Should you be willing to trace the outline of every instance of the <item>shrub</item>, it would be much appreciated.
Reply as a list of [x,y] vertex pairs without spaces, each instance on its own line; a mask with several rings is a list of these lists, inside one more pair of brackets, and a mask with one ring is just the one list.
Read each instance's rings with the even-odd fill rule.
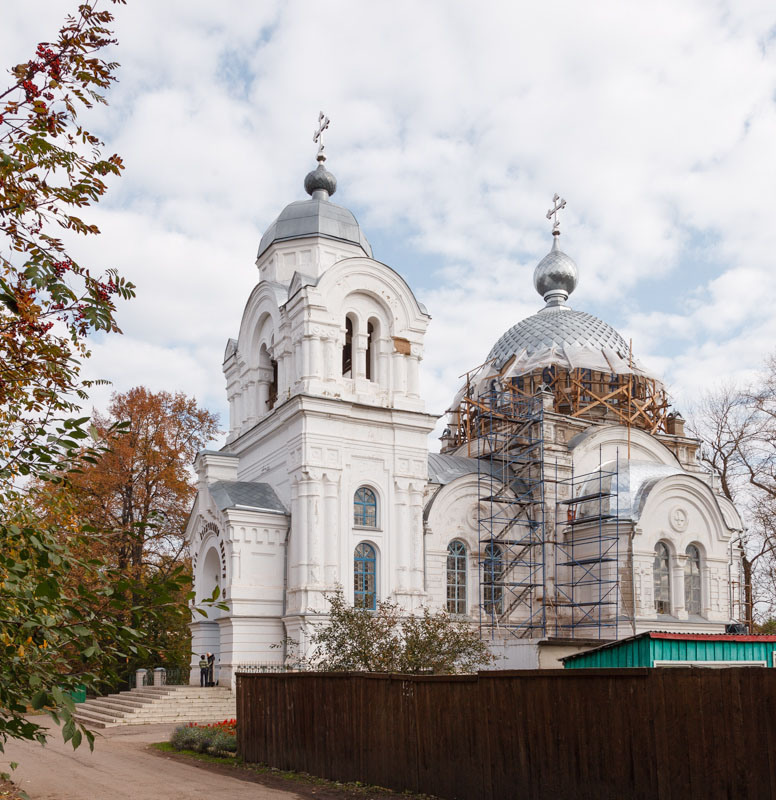
[[231,755],[236,753],[236,720],[232,719],[205,725],[194,723],[178,726],[171,735],[170,742],[176,750],[192,750],[196,752],[217,755]]

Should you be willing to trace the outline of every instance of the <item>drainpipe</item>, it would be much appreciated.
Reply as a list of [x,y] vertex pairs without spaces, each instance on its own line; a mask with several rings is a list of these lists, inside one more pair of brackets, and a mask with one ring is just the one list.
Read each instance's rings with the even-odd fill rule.
[[729,619],[733,622],[736,618],[733,616],[734,612],[734,604],[733,581],[733,547],[736,542],[742,543],[742,537],[740,536],[736,539],[731,538],[729,549],[728,574],[729,611]]
[[289,558],[288,557],[288,548],[291,529],[290,521],[289,526],[286,533],[284,545],[283,585],[282,604],[282,614],[281,619],[283,626],[284,634],[282,642],[282,661],[284,668],[286,664],[287,652],[288,632],[286,626],[285,619],[287,608],[288,567]]
[[631,569],[631,582],[632,604],[632,623],[633,635],[636,636],[636,606],[635,583],[635,569],[634,546],[635,530],[633,527],[630,532],[629,540]]
[[431,532],[429,528],[426,519],[423,522],[423,572],[423,586],[424,592],[427,592],[427,547],[426,543],[427,537]]

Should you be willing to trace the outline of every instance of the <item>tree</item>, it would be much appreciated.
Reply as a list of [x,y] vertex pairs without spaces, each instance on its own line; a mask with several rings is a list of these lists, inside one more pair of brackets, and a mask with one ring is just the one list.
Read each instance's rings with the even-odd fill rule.
[[758,618],[770,615],[776,601],[776,356],[771,356],[766,362],[759,378],[752,386],[743,389],[729,384],[705,395],[699,404],[692,421],[693,430],[703,441],[702,458],[717,476],[721,493],[744,511],[746,529],[742,537],[742,562],[745,618],[750,630],[754,630]]
[[375,611],[350,606],[345,599],[342,590],[327,596],[330,606],[327,621],[316,627],[311,636],[312,651],[310,656],[299,661],[299,666],[324,671],[354,671],[445,674],[475,671],[479,667],[492,663],[495,659],[472,625],[464,621],[455,619],[443,612],[432,613],[425,607],[420,616],[406,615],[397,604],[386,601],[378,602]]
[[[136,581],[133,596],[128,598],[127,609],[138,607],[140,588],[150,581],[163,579],[181,567],[190,575],[190,566],[185,556],[184,530],[195,492],[189,467],[197,453],[218,434],[218,418],[181,393],[151,392],[142,386],[113,394],[107,415],[95,412],[92,419],[93,431],[98,437],[110,440],[110,448],[95,462],[87,463],[71,475],[60,502],[52,508],[50,504],[51,487],[40,486],[47,505],[41,511],[61,532],[68,529],[67,519],[73,518],[100,533],[88,543],[94,556]],[[149,620],[145,645],[150,658],[181,668],[188,664],[190,655],[188,623],[191,615],[184,600],[187,588],[181,592],[179,605],[171,608],[164,616]],[[129,659],[128,671],[142,665],[135,659]],[[140,620],[127,618],[128,623],[137,628]]]
[[[127,595],[137,602],[128,610],[146,622],[176,604],[187,577],[179,568],[164,578],[140,584],[116,566],[94,557],[97,535],[76,517],[67,488],[78,470],[102,457],[106,442],[90,438],[88,417],[77,416],[90,384],[80,378],[80,361],[88,355],[88,336],[94,332],[117,333],[114,298],[131,299],[135,288],[113,269],[94,274],[71,256],[62,235],[95,235],[99,229],[80,218],[84,208],[98,201],[107,189],[106,178],[119,176],[123,166],[118,155],[102,156],[103,143],[79,124],[76,113],[105,101],[103,94],[114,80],[116,64],[103,58],[105,48],[115,43],[110,31],[111,12],[98,9],[99,0],[84,0],[67,20],[53,42],[40,42],[33,57],[11,69],[11,83],[0,95],[0,746],[10,736],[45,741],[47,729],[23,716],[29,706],[46,710],[62,727],[63,736],[77,747],[84,734],[92,744],[93,735],[74,722],[68,689],[83,683],[94,689],[106,668],[143,651],[144,631],[125,622]],[[72,512],[66,536],[40,518],[38,510],[42,501],[52,504],[48,514]],[[20,484],[25,475],[35,479],[30,490]],[[74,662],[80,663],[79,674],[70,674]],[[135,614],[141,608],[148,610],[145,618]],[[57,491],[41,492],[41,484]]]

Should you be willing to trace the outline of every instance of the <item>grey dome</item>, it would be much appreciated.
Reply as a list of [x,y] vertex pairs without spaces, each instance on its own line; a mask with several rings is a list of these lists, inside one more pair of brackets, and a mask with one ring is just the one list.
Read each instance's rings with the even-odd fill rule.
[[265,232],[260,243],[257,258],[261,256],[273,242],[313,236],[318,236],[350,243],[361,247],[368,257],[372,258],[372,249],[352,213],[348,210],[320,197],[301,201],[293,202],[287,206]]
[[549,305],[534,315],[519,322],[502,335],[493,347],[488,356],[488,360],[495,359],[495,367],[500,368],[512,355],[524,353],[528,356],[553,349],[562,350],[563,346],[582,347],[598,351],[604,348],[614,350],[624,358],[628,358],[628,345],[621,335],[609,325],[591,314],[574,310],[566,306]]
[[336,192],[337,182],[335,176],[324,167],[323,163],[319,163],[318,167],[306,175],[304,182],[304,187],[307,193],[313,196],[315,191],[323,190],[330,196]]
[[535,269],[534,276],[534,284],[537,291],[547,302],[564,302],[576,287],[578,279],[578,271],[575,262],[566,254],[559,249],[558,242],[558,234],[554,234],[552,250],[541,260]]
[[329,197],[336,191],[337,183],[335,176],[324,167],[325,156],[320,152],[317,158],[319,163],[317,168],[306,175],[304,182],[305,190],[312,196],[309,200],[293,202],[286,207],[264,233],[260,242],[257,258],[260,258],[273,242],[282,241],[313,236],[319,236],[358,245],[370,259],[372,256],[372,249],[352,213],[348,210],[330,202]]

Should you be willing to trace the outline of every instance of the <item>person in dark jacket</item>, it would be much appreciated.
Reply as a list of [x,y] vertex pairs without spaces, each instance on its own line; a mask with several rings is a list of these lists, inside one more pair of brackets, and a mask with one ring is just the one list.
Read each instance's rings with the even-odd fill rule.
[[199,664],[200,670],[200,686],[203,687],[207,686],[208,682],[209,669],[209,665],[208,660],[203,653],[200,658]]
[[214,673],[214,668],[215,656],[213,653],[207,652],[208,672],[208,681],[207,685],[211,687],[215,686]]

